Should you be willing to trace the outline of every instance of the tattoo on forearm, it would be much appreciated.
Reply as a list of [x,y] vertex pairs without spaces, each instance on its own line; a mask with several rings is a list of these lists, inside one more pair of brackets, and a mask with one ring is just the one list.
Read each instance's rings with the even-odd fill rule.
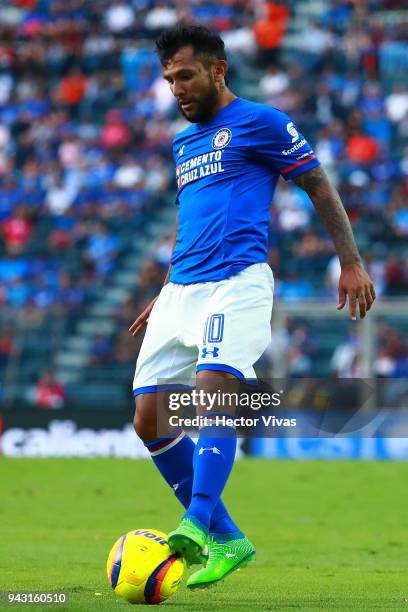
[[319,166],[293,179],[295,183],[309,195],[312,201],[321,221],[331,236],[333,240],[337,254],[343,266],[349,264],[360,262],[360,256],[355,241],[349,219],[337,191],[331,184],[324,169]]

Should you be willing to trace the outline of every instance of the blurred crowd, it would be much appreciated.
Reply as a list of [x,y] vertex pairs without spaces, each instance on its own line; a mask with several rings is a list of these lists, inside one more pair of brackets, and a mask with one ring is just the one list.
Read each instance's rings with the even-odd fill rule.
[[[296,30],[298,3],[261,0],[167,0],[4,0],[0,5],[0,305],[34,318],[52,314],[76,317],[106,283],[123,254],[131,249],[131,236],[139,231],[153,203],[170,201],[175,189],[170,145],[174,134],[184,127],[153,50],[152,41],[162,29],[181,21],[199,21],[221,32],[229,54],[231,79],[237,93],[246,92],[243,72],[252,84],[252,97],[286,111],[298,123],[340,191],[365,260],[380,295],[401,296],[408,293],[408,19],[404,0],[333,0],[324,3],[321,15],[308,21],[307,32]],[[291,184],[280,182],[273,204],[270,231],[270,260],[277,282],[277,297],[286,300],[335,295],[339,269],[333,248],[316,219],[309,199]],[[111,338],[95,337],[90,348],[90,365],[135,359],[135,346],[124,330],[146,301],[158,291],[171,251],[168,234],[160,238],[155,258],[144,263],[129,301],[117,312],[118,330]],[[12,333],[4,327],[0,341],[0,359],[3,364],[12,350]],[[306,13],[302,2],[303,28]]]

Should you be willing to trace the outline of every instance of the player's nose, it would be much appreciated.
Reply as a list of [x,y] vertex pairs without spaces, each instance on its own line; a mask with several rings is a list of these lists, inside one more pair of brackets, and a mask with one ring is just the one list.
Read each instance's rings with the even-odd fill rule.
[[179,102],[182,102],[186,94],[186,90],[184,85],[181,83],[177,83],[175,82],[173,86],[173,95],[176,97]]

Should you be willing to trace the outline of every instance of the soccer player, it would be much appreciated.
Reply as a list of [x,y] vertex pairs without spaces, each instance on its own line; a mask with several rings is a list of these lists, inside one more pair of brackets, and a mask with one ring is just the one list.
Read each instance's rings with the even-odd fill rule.
[[356,319],[358,303],[360,318],[364,317],[375,299],[374,287],[362,264],[349,221],[339,197],[308,143],[292,120],[278,109],[236,97],[228,87],[226,56],[222,39],[201,25],[179,25],[159,35],[156,45],[166,79],[184,117],[192,124],[174,138],[173,149],[178,187],[178,220],[174,233],[174,249],[163,289],[131,326],[130,331],[134,336],[149,322],[137,362],[134,383],[136,401],[135,428],[151,454],[153,461],[186,510],[178,528],[168,535],[170,548],[184,556],[188,564],[201,563],[205,566],[191,576],[187,583],[190,588],[210,586],[255,557],[255,548],[231,518],[220,497],[232,469],[236,448],[235,430],[225,427],[221,437],[214,424],[201,428],[197,445],[182,431],[158,439],[156,423],[159,395],[195,375],[196,389],[208,392],[220,388],[225,381],[255,378],[253,366],[270,342],[270,324],[273,294],[273,275],[267,263],[270,206],[279,176],[293,181],[309,195],[323,224],[332,237],[341,265],[338,308],[342,310],[348,298],[351,318]]

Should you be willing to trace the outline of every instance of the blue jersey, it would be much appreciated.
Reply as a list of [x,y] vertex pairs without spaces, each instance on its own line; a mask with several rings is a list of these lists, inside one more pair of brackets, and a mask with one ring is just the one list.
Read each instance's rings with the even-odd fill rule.
[[179,206],[177,239],[171,262],[170,282],[185,284],[222,280],[231,277],[250,265],[267,261],[270,208],[279,174],[289,180],[320,164],[308,143],[287,115],[272,107],[236,98],[207,122],[193,124],[175,137],[173,147],[178,188],[177,202]]

